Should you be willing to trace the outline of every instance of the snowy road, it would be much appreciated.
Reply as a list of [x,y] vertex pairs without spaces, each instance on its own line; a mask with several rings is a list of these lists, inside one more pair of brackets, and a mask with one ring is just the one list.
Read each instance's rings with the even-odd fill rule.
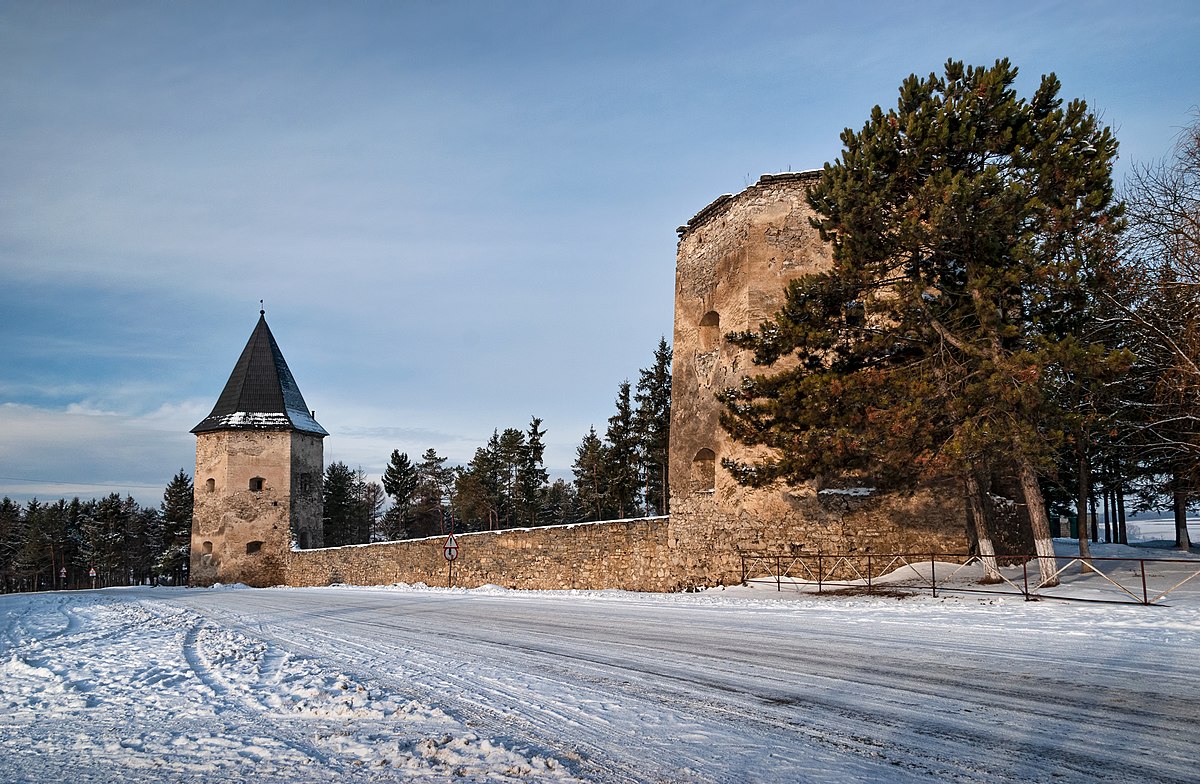
[[326,588],[250,590],[141,589],[2,597],[4,680],[0,692],[0,780],[151,781],[160,778],[278,781],[381,780],[657,782],[954,781],[1196,781],[1193,729],[1200,718],[1200,692],[1194,670],[1200,632],[1197,607],[1143,608],[944,598],[777,599],[720,594],[684,595]]

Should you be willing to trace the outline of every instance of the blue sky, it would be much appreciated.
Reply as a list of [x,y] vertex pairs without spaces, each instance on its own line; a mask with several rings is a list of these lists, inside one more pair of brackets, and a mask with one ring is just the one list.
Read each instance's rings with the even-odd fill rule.
[[721,193],[738,191],[766,172],[815,168],[839,155],[841,129],[860,126],[875,104],[891,105],[905,75],[938,70],[948,57],[986,65],[1005,55],[1021,68],[1024,95],[1044,72],[1057,72],[1066,97],[1084,98],[1122,142],[1118,183],[1131,164],[1162,158],[1200,101],[1200,11],[1193,2],[992,3],[614,2],[207,2],[0,2],[0,494],[22,499],[126,492],[153,504],[174,472],[194,467],[193,426],[209,412],[256,321],[259,299],[310,407],[328,431],[325,456],[378,474],[393,448],[417,455],[432,446],[455,462],[466,461],[494,428],[523,427],[537,414],[548,430],[547,465],[563,475],[590,424],[603,429],[620,382],[648,364],[660,336],[671,336],[675,228]]

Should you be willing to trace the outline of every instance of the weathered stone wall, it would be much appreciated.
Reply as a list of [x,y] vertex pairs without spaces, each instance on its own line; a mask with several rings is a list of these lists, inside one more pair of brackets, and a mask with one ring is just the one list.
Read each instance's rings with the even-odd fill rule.
[[832,262],[828,248],[808,221],[813,214],[804,197],[818,173],[767,175],[742,193],[717,199],[681,228],[677,259],[670,459],[671,493],[670,547],[677,554],[680,579],[689,584],[733,583],[741,579],[739,553],[896,552],[966,552],[965,510],[954,487],[932,486],[913,494],[855,496],[811,482],[801,486],[755,490],[739,486],[721,465],[722,459],[750,460],[755,453],[731,440],[718,423],[722,405],[714,397],[722,389],[738,385],[744,376],[765,371],[752,365],[752,355],[727,343],[727,333],[755,329],[782,307],[787,283],[803,275],[828,269]]
[[[454,565],[454,584],[465,588],[490,584],[525,589],[617,589],[647,591],[671,591],[681,587],[667,547],[667,518],[639,519],[456,535],[460,554]],[[416,540],[290,552],[286,583],[295,586],[315,586],[339,583],[366,585],[418,582],[433,586],[447,586],[448,567],[443,555],[444,536]]]
[[323,454],[323,437],[294,430],[291,434],[291,471],[290,518],[292,541],[303,548],[323,547],[323,513],[322,482],[324,473]]
[[[254,586],[274,585],[284,581],[291,544],[290,515],[290,495],[292,475],[291,448],[292,433],[287,432],[230,430],[200,433],[197,437],[197,457],[194,487],[194,514],[191,551],[190,578],[191,585],[210,585],[216,582],[239,582]],[[262,479],[260,490],[251,489],[251,479]]]

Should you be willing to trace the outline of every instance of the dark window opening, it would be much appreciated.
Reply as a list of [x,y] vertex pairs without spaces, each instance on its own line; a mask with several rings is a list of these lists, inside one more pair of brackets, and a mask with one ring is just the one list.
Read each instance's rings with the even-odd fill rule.
[[202,547],[202,553],[205,555],[211,555],[213,551],[213,543],[210,541],[204,541]]
[[263,542],[261,541],[253,541],[246,544],[246,555],[252,555],[258,553],[261,549]]
[[701,492],[715,490],[715,452],[707,447],[698,451],[692,462],[692,479],[695,490]]
[[206,492],[211,493],[215,491],[215,480],[212,478],[208,478],[205,483]]
[[264,488],[265,480],[261,477],[254,477],[249,480],[249,490],[253,492],[261,492]]
[[699,342],[701,352],[707,353],[715,351],[720,347],[720,315],[715,311],[709,311],[702,318],[699,325]]

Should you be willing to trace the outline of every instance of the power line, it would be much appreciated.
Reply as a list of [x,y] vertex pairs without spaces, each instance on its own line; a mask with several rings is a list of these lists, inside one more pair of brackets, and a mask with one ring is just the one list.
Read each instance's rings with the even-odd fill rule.
[[157,489],[166,485],[154,485],[130,483],[119,484],[88,482],[72,482],[56,480],[38,479],[4,476],[0,476],[0,480],[56,485],[111,488],[142,488]]

